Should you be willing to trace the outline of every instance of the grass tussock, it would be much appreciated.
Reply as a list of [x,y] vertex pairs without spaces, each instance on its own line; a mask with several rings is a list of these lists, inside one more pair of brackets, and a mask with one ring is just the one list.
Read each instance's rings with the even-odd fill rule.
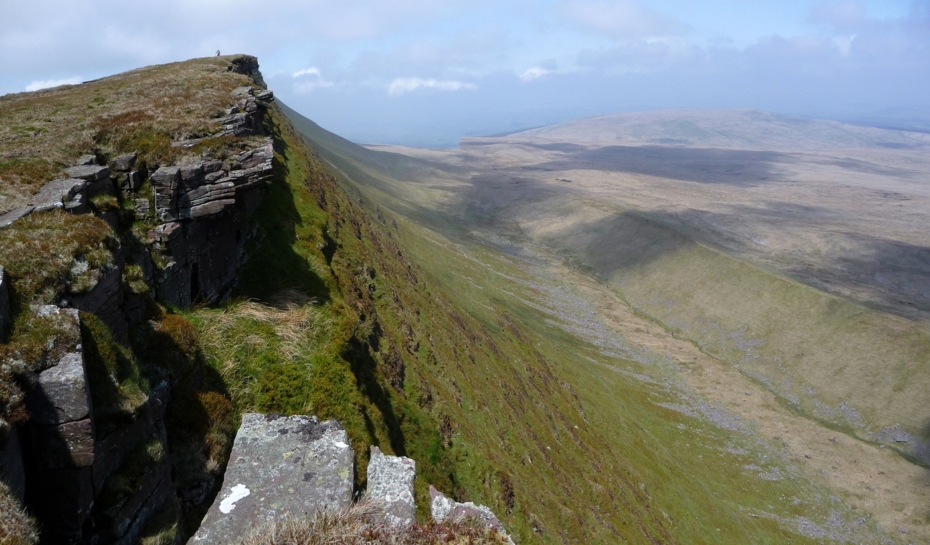
[[312,411],[310,376],[319,368],[320,354],[324,352],[333,328],[331,313],[315,305],[310,298],[296,290],[287,290],[275,294],[265,303],[252,300],[236,300],[217,310],[202,310],[196,313],[195,322],[199,324],[199,338],[204,349],[223,378],[227,388],[243,409],[292,414]]
[[38,532],[34,520],[30,517],[12,494],[7,485],[0,479],[0,544],[7,545],[33,545],[39,542]]
[[58,294],[81,294],[90,291],[104,274],[115,266],[114,251],[118,244],[110,228],[101,220],[89,215],[71,215],[61,211],[31,215],[19,220],[14,228],[0,229],[0,262],[8,271],[16,300],[22,306],[53,303]]
[[363,501],[345,510],[336,512],[321,512],[307,518],[294,517],[275,522],[254,531],[237,545],[431,545],[438,544],[461,545],[498,545],[507,543],[506,537],[474,520],[416,525],[409,528],[393,528],[379,521],[383,518],[383,509],[378,503]]

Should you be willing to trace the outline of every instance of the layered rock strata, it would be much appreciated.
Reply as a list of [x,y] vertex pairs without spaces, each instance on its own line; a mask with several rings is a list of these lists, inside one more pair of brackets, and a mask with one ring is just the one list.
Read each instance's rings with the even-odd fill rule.
[[145,474],[135,479],[139,486],[130,492],[112,493],[111,477],[127,471],[125,461],[147,441],[164,445],[166,436],[163,420],[168,393],[165,383],[154,388],[133,422],[117,428],[104,436],[97,426],[80,334],[80,318],[77,310],[46,306],[37,309],[38,316],[55,320],[57,342],[66,344],[52,347],[53,352],[63,353],[56,364],[40,373],[36,383],[25,399],[31,416],[29,423],[23,427],[22,460],[6,455],[4,469],[14,481],[17,477],[16,465],[24,467],[19,477],[25,484],[25,504],[43,524],[43,540],[54,543],[82,543],[92,538],[97,543],[132,543],[137,539],[144,523],[165,501],[173,491],[168,460],[163,459],[145,469]]
[[354,454],[345,431],[336,420],[321,422],[316,417],[245,414],[234,443],[222,489],[191,542],[209,544],[235,543],[254,529],[288,516],[310,515],[323,510],[340,510],[348,507],[352,500],[354,469]]
[[[0,230],[30,214],[58,210],[79,214],[95,212],[121,236],[133,231],[139,243],[121,244],[93,287],[80,294],[60,294],[57,305],[39,309],[71,322],[71,339],[80,339],[79,310],[97,315],[109,328],[115,341],[128,344],[130,328],[147,320],[150,294],[177,307],[223,299],[234,287],[238,266],[244,261],[251,216],[272,176],[273,144],[263,131],[264,116],[274,94],[258,87],[243,87],[229,98],[233,104],[219,121],[219,136],[254,137],[236,141],[239,151],[221,161],[189,158],[174,166],[143,165],[134,152],[118,156],[102,165],[94,154],[81,157],[66,171],[67,177],[47,183],[24,207],[0,215]],[[43,529],[43,540],[53,543],[135,543],[144,525],[175,492],[166,447],[167,436],[163,418],[172,393],[167,382],[156,384],[127,421],[101,423],[95,416],[92,393],[111,384],[93,384],[85,370],[82,350],[78,340],[76,345],[55,348],[65,354],[54,366],[41,372],[26,401],[32,417],[27,424],[11,427],[0,419],[0,476],[23,499]],[[9,281],[0,265],[0,343],[11,326]],[[256,58],[241,56],[232,60],[230,71],[251,75],[257,86],[262,84]],[[131,262],[154,293],[131,290],[123,276]],[[98,209],[91,201],[100,194],[134,204],[130,210]],[[208,484],[193,497],[178,492],[186,506],[201,502],[210,492]],[[112,207],[113,198],[95,201]],[[119,483],[132,482],[131,491]],[[177,142],[181,148],[191,142]]]

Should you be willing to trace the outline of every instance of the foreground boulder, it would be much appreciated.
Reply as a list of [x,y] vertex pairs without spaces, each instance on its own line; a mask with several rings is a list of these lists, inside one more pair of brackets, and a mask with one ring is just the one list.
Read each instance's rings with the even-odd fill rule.
[[307,516],[323,510],[340,510],[351,506],[354,475],[354,454],[345,431],[336,420],[321,422],[315,417],[250,414],[244,415],[234,443],[222,489],[191,542],[215,544],[235,543],[255,528],[289,516]]
[[368,468],[368,498],[384,505],[384,521],[391,526],[404,528],[412,526],[416,521],[416,507],[414,497],[415,461],[409,458],[384,455],[377,446],[372,446],[370,460]]

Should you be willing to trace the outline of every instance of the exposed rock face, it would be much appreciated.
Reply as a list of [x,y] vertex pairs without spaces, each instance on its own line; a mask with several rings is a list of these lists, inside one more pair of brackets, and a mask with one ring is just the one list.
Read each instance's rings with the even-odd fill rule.
[[[87,154],[66,170],[67,178],[46,183],[25,207],[0,215],[0,230],[34,212],[61,210],[80,215],[93,210],[117,232],[127,232],[132,214],[113,209],[112,199],[102,199],[93,207],[90,199],[103,193],[120,197],[121,202],[134,202],[134,218],[149,227],[138,232],[143,245],[124,245],[113,251],[114,261],[89,292],[57,300],[67,310],[52,306],[39,309],[71,321],[75,338],[80,338],[78,310],[96,315],[109,327],[115,341],[128,344],[130,327],[148,319],[148,293],[134,291],[123,277],[128,262],[162,301],[181,307],[223,299],[234,286],[251,225],[250,220],[272,175],[273,148],[270,138],[237,141],[240,152],[221,161],[184,159],[183,164],[151,168],[132,153],[117,156],[101,166],[99,156]],[[98,393],[86,374],[81,345],[60,349],[64,356],[37,376],[36,387],[27,395],[30,423],[12,429],[0,420],[0,475],[16,490],[25,490],[25,502],[43,529],[43,539],[51,543],[135,543],[145,522],[175,493],[167,454],[145,464],[142,474],[137,463],[146,448],[166,444],[164,413],[172,393],[167,382],[153,386],[148,399],[123,421],[96,420],[91,393]],[[238,88],[220,122],[219,132],[210,136],[264,136],[263,121],[274,94],[264,89],[255,57],[235,56],[228,70],[251,75],[256,86]],[[0,342],[4,342],[10,321],[8,280],[0,266]],[[207,484],[192,499],[182,492],[182,501],[197,504],[212,491]],[[150,180],[154,192],[143,195],[139,190]],[[350,463],[347,477],[351,496],[352,468]],[[177,148],[196,142],[174,142]],[[132,481],[131,490],[119,484]]]
[[508,542],[512,542],[494,513],[488,507],[470,502],[463,503],[457,502],[447,497],[430,485],[431,515],[436,522],[442,522],[448,520],[458,520],[468,518],[479,520],[507,537]]
[[32,199],[33,212],[42,212],[55,209],[66,209],[77,212],[84,212],[86,205],[86,195],[89,184],[85,180],[73,178],[72,179],[56,180],[45,185]]
[[370,461],[368,468],[368,498],[383,503],[385,508],[385,522],[395,527],[408,527],[416,523],[416,508],[414,496],[415,462],[409,458],[384,455],[377,446],[372,446]]
[[258,85],[264,88],[265,84],[262,78],[262,74],[259,70],[259,64],[257,58],[249,55],[237,55],[231,62],[228,71],[237,73],[247,75]]
[[237,193],[267,183],[272,175],[272,164],[273,152],[271,140],[267,138],[263,146],[243,152],[236,157],[235,164],[241,167],[227,171],[222,169],[223,165],[220,161],[212,161],[182,166],[160,167],[151,177],[155,198],[156,216],[165,223],[181,219],[194,219],[218,213],[229,207],[234,205]]
[[256,89],[250,86],[235,89],[232,93],[238,100],[236,106],[227,109],[227,115],[219,120],[222,127],[221,135],[243,136],[260,132],[266,110],[274,99],[273,91],[268,90]]
[[[55,365],[41,372],[34,387],[27,393],[26,404],[32,419],[23,429],[24,467],[18,472],[5,462],[4,472],[12,473],[7,479],[14,488],[17,477],[26,483],[25,504],[42,522],[44,540],[53,543],[79,543],[92,537],[96,543],[132,543],[137,539],[144,523],[166,500],[172,492],[170,465],[166,458],[145,468],[145,474],[136,479],[137,489],[104,500],[102,495],[108,488],[108,478],[124,470],[124,462],[132,451],[153,438],[163,444],[166,438],[163,420],[168,394],[166,384],[156,385],[136,420],[104,437],[100,437],[95,421],[91,393],[81,344],[63,345],[53,347],[64,354]],[[59,327],[72,329],[61,338],[80,339],[80,318],[77,310],[45,305],[36,311],[40,316],[59,318]]]
[[[46,537],[52,542],[75,543],[81,539],[83,526],[89,515],[93,504],[94,492],[91,467],[94,460],[94,431],[91,419],[92,405],[87,383],[81,344],[55,347],[64,354],[56,365],[39,374],[38,383],[27,393],[26,404],[32,416],[29,425],[25,427],[25,473],[28,486],[25,497],[27,506],[42,520]],[[80,339],[78,310],[46,306],[38,309],[37,315],[58,318],[58,327],[71,329],[71,334],[64,337]]]
[[23,217],[28,216],[35,209],[32,205],[19,208],[0,215],[0,229],[8,227],[16,221]]
[[9,288],[9,282],[4,268],[0,264],[0,343],[5,342],[11,323],[10,297]]
[[190,543],[233,544],[254,528],[289,515],[309,515],[322,510],[336,510],[348,507],[352,499],[354,468],[354,454],[345,431],[338,422],[332,420],[320,423],[316,417],[245,414],[233,447],[222,489]]

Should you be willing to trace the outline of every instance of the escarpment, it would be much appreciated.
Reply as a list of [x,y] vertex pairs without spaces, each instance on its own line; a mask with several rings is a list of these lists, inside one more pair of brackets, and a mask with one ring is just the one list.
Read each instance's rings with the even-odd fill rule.
[[[232,291],[250,233],[250,220],[272,176],[273,149],[263,121],[274,95],[263,88],[256,59],[241,56],[198,62],[194,70],[154,68],[149,79],[143,70],[133,81],[143,98],[117,105],[85,122],[82,155],[59,169],[62,177],[48,182],[0,217],[0,405],[0,476],[36,520],[44,543],[135,543],[146,525],[160,511],[197,508],[212,494],[220,474],[217,459],[225,447],[203,440],[208,428],[232,414],[228,397],[204,369],[190,326],[181,316],[166,315],[160,303],[180,308],[222,300]],[[67,110],[104,91],[126,90],[122,75],[46,96],[55,108]],[[188,103],[183,113],[162,110],[166,105],[190,100],[195,90],[210,104]],[[65,153],[50,141],[45,151],[49,156]],[[199,124],[195,138],[178,126]],[[29,185],[0,169],[7,182]],[[43,156],[15,160],[41,162]],[[158,88],[168,80],[173,88]],[[205,118],[195,118],[198,106]]]
[[[409,388],[421,378],[405,370],[406,362],[429,358],[419,344],[427,341],[405,293],[422,283],[380,215],[376,225],[281,115],[253,57],[235,56],[153,67],[69,88],[1,98],[7,111],[27,119],[57,112],[71,120],[75,133],[39,134],[34,157],[0,138],[0,319],[0,471],[9,505],[22,504],[35,524],[9,529],[13,537],[29,544],[37,528],[43,543],[178,543],[194,536],[203,519],[210,523],[256,499],[228,500],[242,491],[223,479],[229,462],[233,479],[244,456],[232,447],[250,437],[248,425],[239,432],[239,413],[316,414],[342,432],[339,502],[301,503],[307,515],[314,509],[342,507],[367,488],[376,501],[389,501],[401,487],[404,501],[388,506],[384,527],[404,531],[429,518],[429,484],[459,496],[469,496],[456,482],[450,435],[443,440],[441,424],[452,430],[450,419],[433,413],[427,396]],[[293,478],[328,498],[336,492],[312,467]],[[226,542],[240,531],[205,528],[197,536],[212,534],[214,542]],[[378,307],[382,295],[393,292],[389,309]],[[286,494],[274,480],[266,493]],[[459,531],[450,518],[442,532]],[[415,482],[411,458],[420,460]]]

